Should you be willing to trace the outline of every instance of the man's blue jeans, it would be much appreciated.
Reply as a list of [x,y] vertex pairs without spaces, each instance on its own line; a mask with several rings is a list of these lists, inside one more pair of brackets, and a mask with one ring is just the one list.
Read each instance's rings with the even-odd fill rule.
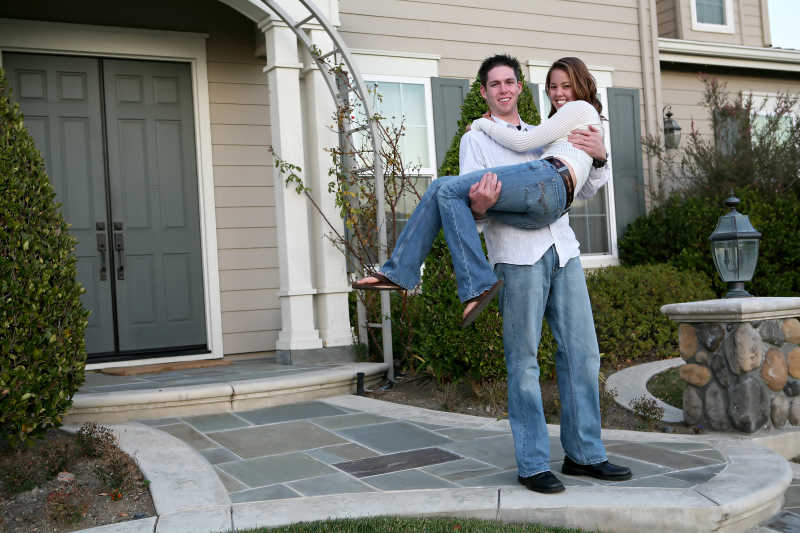
[[566,203],[566,191],[562,178],[548,161],[531,161],[520,164],[479,170],[458,176],[450,176],[434,179],[398,238],[391,256],[380,270],[385,276],[406,289],[411,289],[419,282],[420,268],[431,249],[433,242],[441,227],[444,232],[452,258],[458,286],[458,294],[461,301],[466,301],[479,295],[492,286],[497,279],[483,251],[476,225],[469,207],[469,191],[471,186],[479,181],[486,172],[495,172],[502,185],[499,201],[487,212],[493,219],[521,228],[539,228],[551,224],[563,214]]
[[514,442],[519,475],[525,477],[550,470],[550,444],[542,403],[537,356],[542,327],[542,316],[546,318],[557,343],[556,366],[561,407],[561,444],[566,454],[578,464],[593,464],[607,460],[601,437],[598,380],[600,358],[589,297],[582,268],[578,258],[572,258],[563,268],[559,267],[558,255],[553,245],[535,265],[496,264],[495,269],[498,277],[504,281],[499,297],[503,323],[503,338],[508,377],[508,411]]

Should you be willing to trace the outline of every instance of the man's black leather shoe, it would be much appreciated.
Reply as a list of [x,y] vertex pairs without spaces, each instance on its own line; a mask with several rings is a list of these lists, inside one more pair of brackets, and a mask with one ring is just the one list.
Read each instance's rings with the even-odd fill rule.
[[588,465],[582,465],[575,462],[565,455],[562,467],[562,473],[569,475],[579,476],[584,475],[603,480],[616,481],[622,481],[631,479],[632,475],[631,470],[627,467],[615,465],[606,461],[599,463]]
[[561,481],[549,471],[547,471],[527,477],[518,476],[518,482],[530,490],[542,493],[555,493],[564,491],[565,488]]

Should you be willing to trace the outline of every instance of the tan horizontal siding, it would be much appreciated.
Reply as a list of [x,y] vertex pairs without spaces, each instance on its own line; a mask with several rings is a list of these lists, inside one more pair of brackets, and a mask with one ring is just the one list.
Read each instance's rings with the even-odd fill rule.
[[269,112],[269,105],[248,105],[237,103],[220,104],[211,102],[210,106],[210,116],[212,124],[233,124],[256,125],[270,125]]
[[232,333],[244,333],[253,331],[274,330],[280,330],[280,324],[281,318],[279,309],[256,309],[258,310],[222,312],[222,322],[223,334]]
[[658,32],[659,37],[673,38],[677,38],[677,15],[675,3],[675,0],[656,0],[657,10]]
[[272,167],[254,165],[250,166],[228,165],[214,165],[214,174],[215,184],[218,188],[226,186],[231,187],[272,187]]
[[[662,88],[664,105],[671,105],[674,117],[682,128],[684,139],[690,130],[692,122],[700,133],[704,135],[710,134],[712,130],[711,118],[707,109],[702,105],[704,86],[699,73],[669,71],[662,68]],[[726,83],[726,91],[734,98],[739,92],[769,93],[773,94],[789,92],[800,94],[800,80],[769,78],[763,76],[727,75],[718,75],[717,80]]]
[[274,248],[263,248],[226,249],[218,251],[218,257],[220,270],[239,270],[270,267],[268,268],[274,268],[278,267],[278,263]]
[[216,145],[246,145],[267,146],[271,144],[271,131],[269,127],[265,125],[223,124],[212,124],[211,129],[211,133],[212,143]]
[[268,309],[279,309],[279,301],[277,291],[269,289],[264,289],[260,290],[227,291],[222,293],[222,312],[247,310]]
[[208,74],[215,190],[219,270],[222,312],[223,345],[226,354],[273,350],[280,329],[278,257],[276,238],[272,158],[268,148],[271,142],[267,79],[263,71],[264,61],[255,57],[254,32],[251,25],[251,33],[216,44],[213,52],[209,50]]
[[249,269],[226,271],[220,271],[220,285],[222,291],[235,290],[258,289],[263,289],[267,288],[276,289],[279,287],[279,275],[278,268],[266,269],[268,268],[262,268],[258,269]]
[[236,228],[234,229],[218,229],[217,233],[219,248],[222,249],[245,248],[253,248],[276,247],[277,243],[276,232],[275,228]]
[[259,331],[243,333],[232,333],[224,335],[224,341],[225,352],[229,354],[254,352],[265,351],[264,346],[272,346],[273,351],[276,343],[279,331],[273,330],[271,331]]

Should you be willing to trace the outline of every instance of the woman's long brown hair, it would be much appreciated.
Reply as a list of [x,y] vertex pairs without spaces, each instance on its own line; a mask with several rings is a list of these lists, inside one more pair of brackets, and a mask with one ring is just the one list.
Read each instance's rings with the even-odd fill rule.
[[[545,83],[546,93],[549,99],[549,89],[551,73],[555,70],[562,70],[566,72],[572,86],[576,100],[583,100],[594,106],[600,115],[602,112],[602,105],[597,96],[597,87],[594,79],[584,62],[576,57],[564,57],[554,62],[548,71]],[[548,118],[553,116],[557,111],[551,102],[550,111]]]

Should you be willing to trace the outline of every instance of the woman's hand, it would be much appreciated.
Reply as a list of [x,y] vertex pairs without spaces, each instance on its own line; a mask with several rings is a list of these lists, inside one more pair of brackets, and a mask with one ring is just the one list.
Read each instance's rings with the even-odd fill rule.
[[606,157],[606,151],[601,130],[594,126],[589,126],[589,130],[580,129],[572,130],[566,139],[575,147],[587,153],[591,158],[604,160]]
[[[489,110],[483,114],[481,118],[485,118],[490,120],[494,122],[494,120]],[[467,131],[471,131],[471,123],[466,126],[465,132]]]

